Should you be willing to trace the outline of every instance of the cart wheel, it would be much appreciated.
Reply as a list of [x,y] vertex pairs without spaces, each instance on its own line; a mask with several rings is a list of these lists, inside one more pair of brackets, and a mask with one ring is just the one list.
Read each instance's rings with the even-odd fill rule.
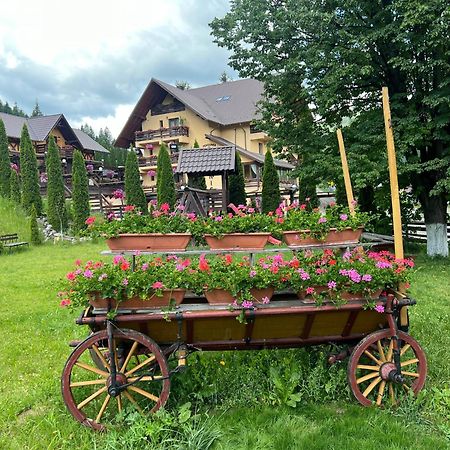
[[[109,393],[108,389],[111,384],[110,367],[110,357],[107,344],[108,339],[106,330],[100,331],[91,335],[76,347],[66,362],[62,376],[62,393],[64,401],[74,418],[86,426],[101,431],[105,429],[105,423],[113,423],[118,413],[122,412],[124,408],[131,407],[142,413],[155,412],[166,403],[170,390],[169,370],[166,359],[159,347],[155,342],[143,334],[132,330],[116,329],[113,334],[115,359],[117,370],[116,380],[120,386],[129,385],[118,393]],[[92,364],[91,353],[95,353],[97,359],[101,364]]]
[[389,375],[395,368],[393,353],[393,341],[388,330],[381,330],[371,334],[363,339],[354,349],[350,357],[348,368],[348,380],[352,391],[357,400],[364,406],[388,404],[396,405],[404,395],[411,391],[416,394],[424,387],[427,371],[427,364],[425,354],[419,344],[409,335],[400,331],[398,333],[403,382],[395,382],[390,379]]

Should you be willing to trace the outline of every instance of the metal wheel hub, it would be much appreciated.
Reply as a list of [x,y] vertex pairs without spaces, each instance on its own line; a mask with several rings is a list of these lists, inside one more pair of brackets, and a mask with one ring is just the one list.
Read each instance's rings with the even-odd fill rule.
[[107,379],[106,384],[108,388],[108,394],[114,397],[118,396],[122,390],[121,387],[127,384],[127,378],[124,374],[120,373],[116,373],[116,382],[114,387],[112,384],[112,379],[110,375]]

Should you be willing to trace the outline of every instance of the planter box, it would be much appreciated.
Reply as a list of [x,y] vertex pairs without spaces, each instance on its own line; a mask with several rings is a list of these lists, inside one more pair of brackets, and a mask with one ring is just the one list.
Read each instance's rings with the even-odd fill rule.
[[321,246],[325,244],[342,245],[358,243],[361,237],[363,231],[362,227],[355,230],[348,228],[338,232],[336,229],[331,229],[323,241],[308,236],[311,230],[289,231],[283,232],[283,238],[289,247],[312,246],[310,247]]
[[[235,298],[231,294],[229,291],[222,289],[213,289],[215,290],[205,291],[205,296],[207,299],[209,304],[220,305],[228,305],[234,302]],[[258,289],[254,288],[250,290],[250,291],[255,300],[256,301],[262,303],[262,298],[267,296],[270,300],[274,292],[274,288],[270,288]]]
[[[348,301],[353,300],[365,299],[366,298],[362,292],[352,293],[345,291],[341,293],[341,298]],[[301,291],[297,293],[298,298],[307,302],[314,302],[312,295],[306,293],[306,291]],[[368,298],[373,299],[378,299],[383,289],[379,289],[369,294]],[[313,286],[317,294],[320,294],[329,290],[326,286],[325,286]]]
[[213,250],[237,250],[241,249],[254,250],[262,250],[267,243],[271,233],[229,233],[220,238],[215,237],[209,234],[204,235],[204,236],[209,247]]
[[106,240],[108,247],[112,250],[129,250],[152,251],[159,251],[163,252],[170,251],[184,251],[189,243],[191,237],[191,233],[171,233],[167,234],[157,233],[151,233],[147,234],[121,234],[115,237]]
[[266,297],[270,300],[272,297],[274,293],[274,288],[269,287],[269,288],[260,289],[254,288],[250,290],[251,293],[257,302],[262,303],[262,298]]
[[112,310],[117,308],[134,310],[159,308],[168,306],[172,298],[175,301],[176,305],[180,305],[184,298],[186,291],[185,289],[174,289],[172,290],[167,290],[163,291],[163,296],[159,297],[155,295],[149,298],[144,300],[139,297],[131,297],[119,302],[115,299],[107,299],[103,298],[97,293],[93,294],[89,302],[94,308],[102,309],[106,309],[110,306]]

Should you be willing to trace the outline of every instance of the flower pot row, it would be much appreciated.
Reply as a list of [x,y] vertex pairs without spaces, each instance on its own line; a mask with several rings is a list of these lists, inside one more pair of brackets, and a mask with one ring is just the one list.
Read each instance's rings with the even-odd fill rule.
[[[111,250],[119,251],[121,250],[128,251],[132,250],[161,252],[172,251],[177,252],[184,251],[187,247],[191,239],[191,233],[170,233],[166,234],[158,233],[135,234],[129,233],[125,233],[108,239],[107,244]],[[358,243],[362,235],[363,227],[354,230],[350,228],[342,230],[331,229],[325,236],[323,240],[318,239],[310,236],[310,230],[290,231],[283,232],[283,239],[288,246],[293,248],[298,247],[317,247],[325,244],[340,245],[345,245]],[[215,250],[262,250],[266,246],[272,233],[257,232],[259,233],[231,233],[218,237],[206,233],[204,237],[210,249]]]

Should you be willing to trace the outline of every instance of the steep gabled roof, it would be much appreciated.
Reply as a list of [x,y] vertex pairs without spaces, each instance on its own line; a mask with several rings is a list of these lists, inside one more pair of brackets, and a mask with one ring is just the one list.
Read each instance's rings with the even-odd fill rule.
[[73,129],[74,132],[82,146],[84,150],[89,150],[104,153],[109,153],[109,151],[83,131],[79,129]]
[[257,103],[261,100],[263,93],[263,83],[252,79],[245,79],[185,90],[180,89],[162,81],[152,78],[132,112],[116,141],[116,145],[120,147],[127,147],[135,140],[134,133],[141,130],[141,125],[149,110],[163,100],[168,93],[204,119],[222,126],[249,122],[259,117],[257,110]]
[[[3,122],[5,126],[6,131],[6,135],[11,138],[21,139],[20,138],[23,125],[27,123],[27,118],[0,112],[0,118]],[[28,128],[30,132],[30,128],[28,127]]]

